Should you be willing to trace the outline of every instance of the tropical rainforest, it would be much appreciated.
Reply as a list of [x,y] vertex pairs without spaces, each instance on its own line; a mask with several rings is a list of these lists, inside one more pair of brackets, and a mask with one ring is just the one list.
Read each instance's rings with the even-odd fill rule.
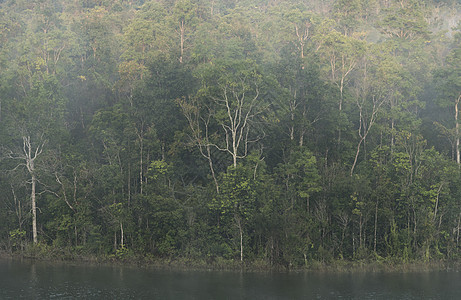
[[0,249],[15,254],[38,248],[75,255],[121,258],[140,257],[152,259],[251,262],[283,266],[303,267],[314,261],[323,262],[367,260],[420,261],[461,258],[461,160],[459,115],[461,96],[461,3],[452,0],[10,0],[0,1]]

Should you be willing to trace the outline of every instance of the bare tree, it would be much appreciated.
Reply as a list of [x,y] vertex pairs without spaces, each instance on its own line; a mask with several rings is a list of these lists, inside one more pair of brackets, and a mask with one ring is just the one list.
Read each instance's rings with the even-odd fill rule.
[[31,200],[32,226],[33,239],[34,243],[38,243],[37,224],[37,186],[38,180],[37,176],[36,161],[38,157],[40,157],[43,152],[45,145],[47,142],[43,135],[39,136],[36,142],[32,141],[31,136],[29,135],[23,135],[22,138],[23,143],[22,146],[22,151],[16,153],[11,150],[7,150],[6,156],[11,159],[20,161],[15,167],[15,168],[25,167],[30,177],[29,183],[31,184],[30,199]]
[[[220,97],[211,97],[218,106],[220,106],[226,117],[219,122],[225,134],[225,145],[221,147],[215,143],[214,146],[221,151],[227,152],[232,156],[233,166],[237,167],[237,159],[244,158],[248,153],[248,147],[249,143],[255,142],[262,137],[259,136],[252,140],[250,137],[251,121],[258,114],[262,112],[257,106],[259,98],[259,87],[255,84],[252,96],[247,95],[245,78],[240,78],[241,82],[236,85],[223,85],[221,88],[221,93]],[[240,151],[243,147],[243,153]]]
[[212,153],[212,148],[228,154],[232,157],[232,165],[236,168],[238,159],[245,158],[249,152],[249,146],[264,137],[264,132],[257,132],[254,124],[258,116],[268,108],[262,102],[260,90],[261,76],[250,62],[227,62],[211,68],[211,74],[216,75],[216,71],[221,75],[217,78],[208,74],[203,77],[204,87],[193,97],[187,97],[177,100],[189,124],[191,140],[198,148],[202,156],[207,159],[216,186],[216,190],[219,194],[219,188],[213,164]]
[[372,96],[371,107],[370,111],[366,111],[365,107],[365,103],[366,99],[362,98],[362,99],[357,98],[357,101],[356,101],[359,112],[359,122],[358,131],[359,141],[357,145],[355,157],[350,173],[352,177],[354,170],[357,163],[360,150],[376,120],[378,112],[385,101],[385,99],[374,96]]
[[216,192],[219,193],[219,186],[214,169],[213,162],[211,155],[211,148],[212,144],[210,141],[209,131],[210,121],[213,114],[210,108],[207,105],[203,111],[196,97],[189,97],[178,100],[183,113],[188,121],[191,132],[190,137],[194,145],[196,145],[201,155],[207,159],[216,188]]

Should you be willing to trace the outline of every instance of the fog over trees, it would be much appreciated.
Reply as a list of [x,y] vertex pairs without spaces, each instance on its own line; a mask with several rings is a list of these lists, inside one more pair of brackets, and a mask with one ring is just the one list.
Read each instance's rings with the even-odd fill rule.
[[142,257],[169,259],[259,261],[268,265],[303,266],[313,261],[329,263],[335,260],[386,259],[401,262],[436,259],[458,259],[461,254],[461,159],[460,150],[461,50],[461,5],[456,0],[255,0],[233,1],[207,0],[33,0],[0,0],[0,250],[23,251],[34,248],[81,256]]

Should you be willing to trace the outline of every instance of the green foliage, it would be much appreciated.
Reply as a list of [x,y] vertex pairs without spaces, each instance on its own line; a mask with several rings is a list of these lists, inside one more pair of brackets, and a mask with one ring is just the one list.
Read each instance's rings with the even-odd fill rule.
[[410,40],[427,37],[428,31],[428,25],[424,18],[424,9],[420,1],[412,0],[407,0],[405,1],[391,1],[393,2],[390,7],[386,9],[383,17],[379,24],[385,34],[391,37],[395,37],[404,40]]
[[[123,261],[140,257],[171,259],[193,259],[219,264],[239,259],[289,267],[313,266],[339,259],[405,262],[460,257],[461,209],[461,175],[455,159],[458,138],[456,118],[461,87],[461,59],[459,27],[445,31],[456,17],[449,14],[460,9],[456,1],[379,1],[375,0],[331,1],[195,1],[191,0],[131,1],[0,1],[0,250],[18,251],[48,257],[83,255],[100,255]],[[28,247],[32,234],[31,195],[36,196],[39,243]]]
[[255,183],[251,176],[248,169],[241,166],[235,168],[232,166],[228,168],[228,172],[222,175],[220,194],[214,200],[212,206],[216,208],[222,215],[234,215],[245,220],[250,218],[255,207],[256,193]]
[[26,231],[24,230],[16,229],[9,232],[9,236],[11,244],[11,246],[15,249],[22,249],[24,246]]
[[165,161],[161,160],[155,160],[157,161],[152,161],[149,167],[148,171],[150,174],[150,178],[154,180],[156,180],[163,176],[167,174],[168,170],[168,165]]

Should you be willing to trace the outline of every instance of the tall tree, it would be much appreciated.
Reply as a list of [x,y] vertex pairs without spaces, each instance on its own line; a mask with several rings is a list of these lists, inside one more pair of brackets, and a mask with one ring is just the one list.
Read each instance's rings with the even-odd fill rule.
[[437,86],[439,90],[441,102],[439,103],[443,106],[453,107],[452,111],[454,124],[455,153],[456,161],[459,165],[461,162],[459,115],[461,96],[461,34],[458,33],[458,42],[448,55],[445,61],[447,63],[443,67],[436,71],[436,78],[438,82]]
[[[190,123],[193,131],[199,134],[196,139],[202,140],[217,149],[230,155],[232,160],[232,165],[236,168],[238,160],[247,156],[251,144],[261,139],[264,133],[259,131],[255,124],[258,117],[269,107],[263,102],[261,89],[265,88],[262,76],[255,63],[250,60],[233,60],[229,61],[218,61],[213,65],[204,69],[200,75],[202,80],[202,87],[195,96],[200,98],[203,105],[193,108],[196,110],[201,109],[205,111],[199,121],[204,129],[197,129],[198,124]],[[210,117],[222,129],[215,132],[210,132],[209,123]],[[184,111],[189,114],[193,104],[197,106],[198,102],[189,102],[182,105]],[[210,135],[214,135],[215,142],[210,139]]]
[[186,43],[190,36],[191,32],[194,28],[197,21],[197,7],[193,1],[187,0],[180,0],[175,3],[171,17],[173,18],[172,22],[175,23],[174,27],[176,32],[179,36],[179,62],[183,64],[185,53],[186,48]]
[[31,185],[30,194],[32,213],[32,231],[34,244],[38,242],[37,218],[37,197],[38,191],[37,187],[39,180],[39,171],[43,166],[40,165],[40,159],[47,150],[47,144],[55,145],[59,140],[58,132],[62,129],[64,99],[61,94],[59,84],[54,76],[40,71],[33,75],[32,88],[28,91],[28,95],[22,98],[13,100],[8,106],[9,118],[9,128],[13,136],[17,139],[17,143],[10,149],[6,149],[8,158],[21,161],[16,167],[25,167],[29,176]]

